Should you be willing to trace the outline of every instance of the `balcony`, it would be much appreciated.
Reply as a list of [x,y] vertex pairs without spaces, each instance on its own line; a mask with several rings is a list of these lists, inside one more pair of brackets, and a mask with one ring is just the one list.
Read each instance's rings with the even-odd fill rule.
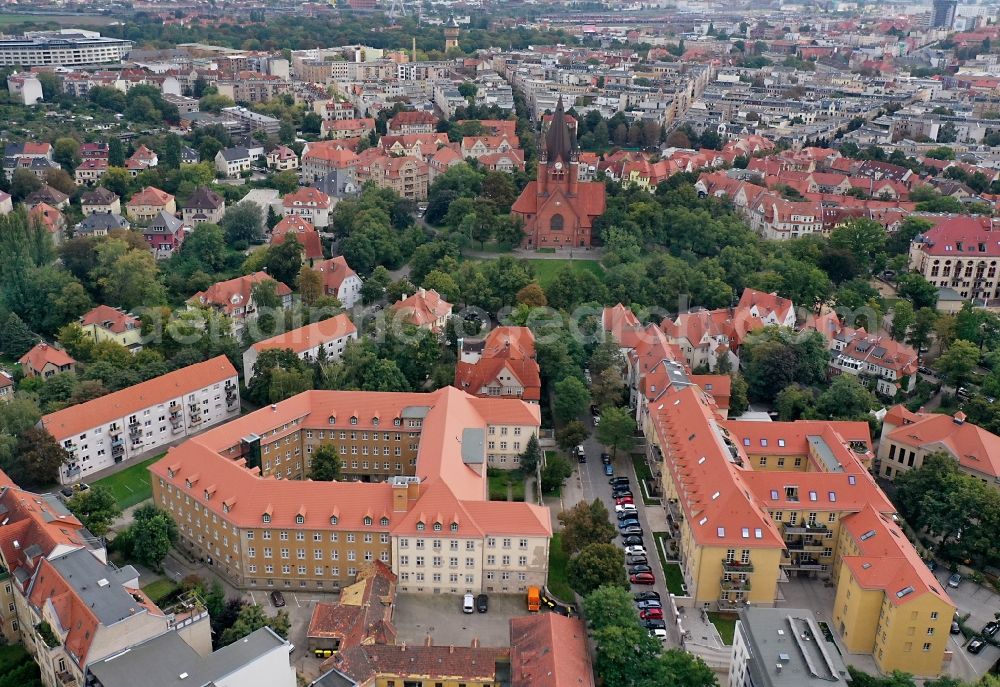
[[808,558],[793,558],[790,562],[782,563],[781,567],[787,570],[800,571],[821,571],[823,567],[819,560]]
[[730,591],[750,591],[751,587],[751,580],[746,578],[735,578],[727,580],[723,577],[720,581],[721,590]]
[[723,560],[723,571],[730,573],[754,573],[754,567],[752,563],[743,563],[736,561],[729,561]]
[[782,523],[782,530],[785,535],[802,534],[824,534],[830,530],[826,525],[819,523],[810,524],[808,523],[793,525],[786,523]]
[[815,553],[822,552],[826,547],[822,542],[808,541],[792,541],[790,542],[786,542],[786,548],[790,551]]
[[78,476],[81,472],[81,468],[77,465],[67,466],[64,471],[64,475],[66,479],[72,479]]
[[57,682],[64,687],[76,687],[79,683],[74,675],[67,671],[63,671],[56,674]]

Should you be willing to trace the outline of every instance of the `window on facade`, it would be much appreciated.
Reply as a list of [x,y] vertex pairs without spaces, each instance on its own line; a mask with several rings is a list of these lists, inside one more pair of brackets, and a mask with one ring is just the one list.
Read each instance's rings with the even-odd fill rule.
[[557,213],[558,214],[553,215],[550,221],[550,230],[555,231],[562,231],[564,228],[564,219],[562,215]]

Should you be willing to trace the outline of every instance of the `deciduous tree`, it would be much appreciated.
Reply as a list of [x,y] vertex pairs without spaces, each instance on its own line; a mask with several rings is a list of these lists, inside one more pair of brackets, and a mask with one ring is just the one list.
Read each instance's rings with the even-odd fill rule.
[[614,525],[610,522],[608,510],[598,498],[591,502],[581,501],[568,510],[564,510],[558,515],[558,519],[562,526],[561,542],[563,551],[570,556],[577,553],[590,544],[610,544],[617,534]]
[[104,536],[116,518],[121,515],[122,510],[116,498],[110,489],[97,483],[88,490],[76,493],[68,502],[67,507],[72,513],[77,516],[88,530],[97,536]]
[[579,417],[584,412],[591,400],[590,394],[583,382],[578,377],[572,376],[563,379],[555,384],[554,391],[553,411],[557,420],[564,423]]
[[598,441],[612,449],[612,456],[616,457],[618,449],[630,450],[635,442],[636,425],[631,413],[627,408],[605,407],[602,411],[601,421],[595,433]]
[[586,594],[602,586],[617,586],[628,588],[624,565],[624,554],[622,549],[612,544],[588,544],[568,562],[567,576],[570,586],[580,594]]
[[311,464],[309,476],[311,480],[320,481],[339,481],[342,477],[342,462],[336,448],[333,444],[324,444],[314,451],[311,457]]

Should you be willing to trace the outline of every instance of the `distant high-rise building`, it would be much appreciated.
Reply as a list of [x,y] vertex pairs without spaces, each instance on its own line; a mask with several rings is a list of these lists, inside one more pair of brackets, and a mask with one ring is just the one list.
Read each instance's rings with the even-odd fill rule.
[[933,18],[932,25],[936,28],[945,28],[949,29],[953,27],[956,14],[957,0],[933,0]]

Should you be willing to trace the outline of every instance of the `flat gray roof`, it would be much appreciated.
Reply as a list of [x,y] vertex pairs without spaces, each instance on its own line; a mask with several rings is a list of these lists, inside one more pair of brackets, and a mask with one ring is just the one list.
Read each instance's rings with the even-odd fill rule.
[[485,432],[483,428],[476,427],[474,428],[467,428],[462,431],[461,448],[461,452],[464,464],[481,464],[485,462]]
[[741,609],[738,633],[745,642],[750,654],[747,667],[755,687],[816,687],[847,686],[847,669],[834,645],[825,639],[811,611],[803,609],[749,607]]
[[254,632],[245,638],[203,657],[174,632],[169,632],[135,646],[115,656],[91,665],[90,669],[102,687],[135,687],[139,675],[142,687],[205,687],[250,663],[270,651],[283,646],[285,642],[266,626]]
[[138,579],[138,572],[130,565],[119,569],[104,564],[88,549],[77,549],[49,561],[67,583],[72,586],[78,595],[97,617],[101,624],[109,626],[145,611],[140,601],[133,597],[122,585],[127,582]]
[[826,441],[821,437],[817,435],[807,435],[807,442],[815,449],[816,453],[823,462],[827,472],[844,472],[843,467],[833,454]]

